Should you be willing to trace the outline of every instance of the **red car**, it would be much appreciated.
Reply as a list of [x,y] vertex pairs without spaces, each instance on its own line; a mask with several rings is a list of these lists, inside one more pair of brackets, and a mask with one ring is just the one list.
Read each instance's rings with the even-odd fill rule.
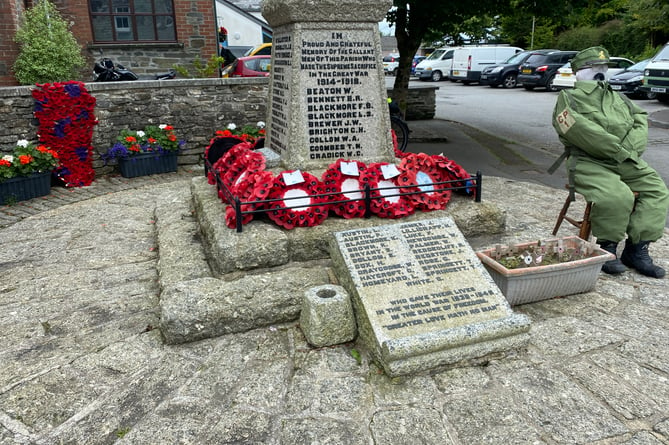
[[268,77],[270,73],[271,59],[271,55],[261,55],[257,56],[250,56],[237,58],[234,62],[223,69],[222,77]]

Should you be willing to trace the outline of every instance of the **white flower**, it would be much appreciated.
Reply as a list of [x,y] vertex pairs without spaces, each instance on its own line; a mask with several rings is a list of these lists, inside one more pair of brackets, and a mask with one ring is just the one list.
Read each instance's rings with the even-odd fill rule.
[[26,148],[29,144],[29,142],[27,140],[23,139],[21,140],[20,140],[15,144],[18,146]]
[[141,138],[145,136],[145,132],[140,130],[136,132],[137,136]]
[[236,129],[238,127],[233,123],[229,123],[227,127],[227,129],[231,130],[232,131]]
[[2,157],[2,159],[11,163],[13,163],[14,157],[11,155],[6,155]]
[[163,130],[168,126],[165,124],[160,124],[159,127],[159,129]]
[[260,122],[257,122],[257,127],[261,128],[261,129],[265,127],[266,123],[262,121],[258,121]]

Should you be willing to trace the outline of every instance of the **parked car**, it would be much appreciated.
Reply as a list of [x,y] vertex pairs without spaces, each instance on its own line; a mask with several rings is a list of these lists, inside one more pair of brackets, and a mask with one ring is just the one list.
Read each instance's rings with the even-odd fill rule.
[[507,46],[465,46],[454,50],[452,65],[449,78],[453,81],[461,81],[465,85],[475,82],[479,82],[483,70],[489,66],[498,64],[506,60],[511,56],[523,52],[522,48]]
[[396,76],[399,63],[399,54],[391,54],[383,57],[383,63],[384,73],[387,75],[391,74]]
[[537,87],[542,87],[552,91],[556,91],[552,84],[553,80],[557,73],[557,70],[572,59],[577,53],[577,51],[552,51],[540,51],[530,56],[520,67],[517,79],[523,86],[527,90],[532,90]]
[[267,55],[263,55],[259,56],[239,57],[233,63],[225,67],[222,73],[222,77],[267,77],[270,75],[271,61],[271,56]]
[[415,76],[415,74],[416,66],[427,57],[425,56],[415,56],[412,61],[411,69],[410,72],[411,76]]
[[[528,50],[513,55],[500,64],[490,66],[483,69],[480,79],[480,85],[488,85],[493,88],[501,85],[504,88],[515,88],[517,85],[517,78],[520,65],[526,61],[531,55],[536,53],[540,50]],[[555,50],[546,50],[550,52]]]
[[267,55],[271,55],[272,45],[272,43],[264,43],[252,48],[251,48],[244,53],[244,56]]
[[453,56],[455,49],[447,47],[444,47],[436,50],[433,52],[418,64],[415,69],[415,75],[422,81],[432,80],[433,81],[439,81],[449,77],[452,66]]
[[609,84],[612,89],[627,95],[629,97],[639,99],[656,99],[656,93],[652,92],[644,92],[639,89],[643,84],[644,71],[651,59],[650,58],[639,62],[612,76],[609,80]]
[[667,43],[656,55],[652,57],[644,71],[644,76],[643,85],[640,90],[650,93],[655,93],[658,101],[665,103],[669,103],[669,43]]
[[[570,61],[558,69],[558,73],[553,81],[553,89],[558,90],[568,88],[573,88],[576,77],[572,71]],[[621,72],[635,63],[627,58],[611,57],[609,67],[605,75],[605,80],[609,80],[612,76]]]

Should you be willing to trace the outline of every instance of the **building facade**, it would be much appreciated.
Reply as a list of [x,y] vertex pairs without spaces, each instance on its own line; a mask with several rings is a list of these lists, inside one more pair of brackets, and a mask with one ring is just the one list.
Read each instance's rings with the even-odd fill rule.
[[[218,32],[214,0],[52,0],[65,20],[73,23],[71,30],[80,45],[89,65],[78,80],[91,81],[93,62],[103,57],[110,58],[140,75],[165,71],[175,64],[187,65],[197,57],[204,61],[218,54]],[[10,70],[20,50],[14,40],[14,36],[20,25],[22,13],[39,0],[3,0],[0,4],[0,17],[7,18],[0,23],[0,87],[18,84]]]

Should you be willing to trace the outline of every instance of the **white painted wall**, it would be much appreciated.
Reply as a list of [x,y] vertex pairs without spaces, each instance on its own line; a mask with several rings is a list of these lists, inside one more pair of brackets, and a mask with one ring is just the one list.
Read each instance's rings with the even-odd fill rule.
[[263,43],[262,31],[262,27],[258,24],[250,20],[245,16],[237,11],[230,8],[218,1],[216,3],[217,29],[222,26],[226,28],[228,32],[228,46],[233,47],[254,47]]

